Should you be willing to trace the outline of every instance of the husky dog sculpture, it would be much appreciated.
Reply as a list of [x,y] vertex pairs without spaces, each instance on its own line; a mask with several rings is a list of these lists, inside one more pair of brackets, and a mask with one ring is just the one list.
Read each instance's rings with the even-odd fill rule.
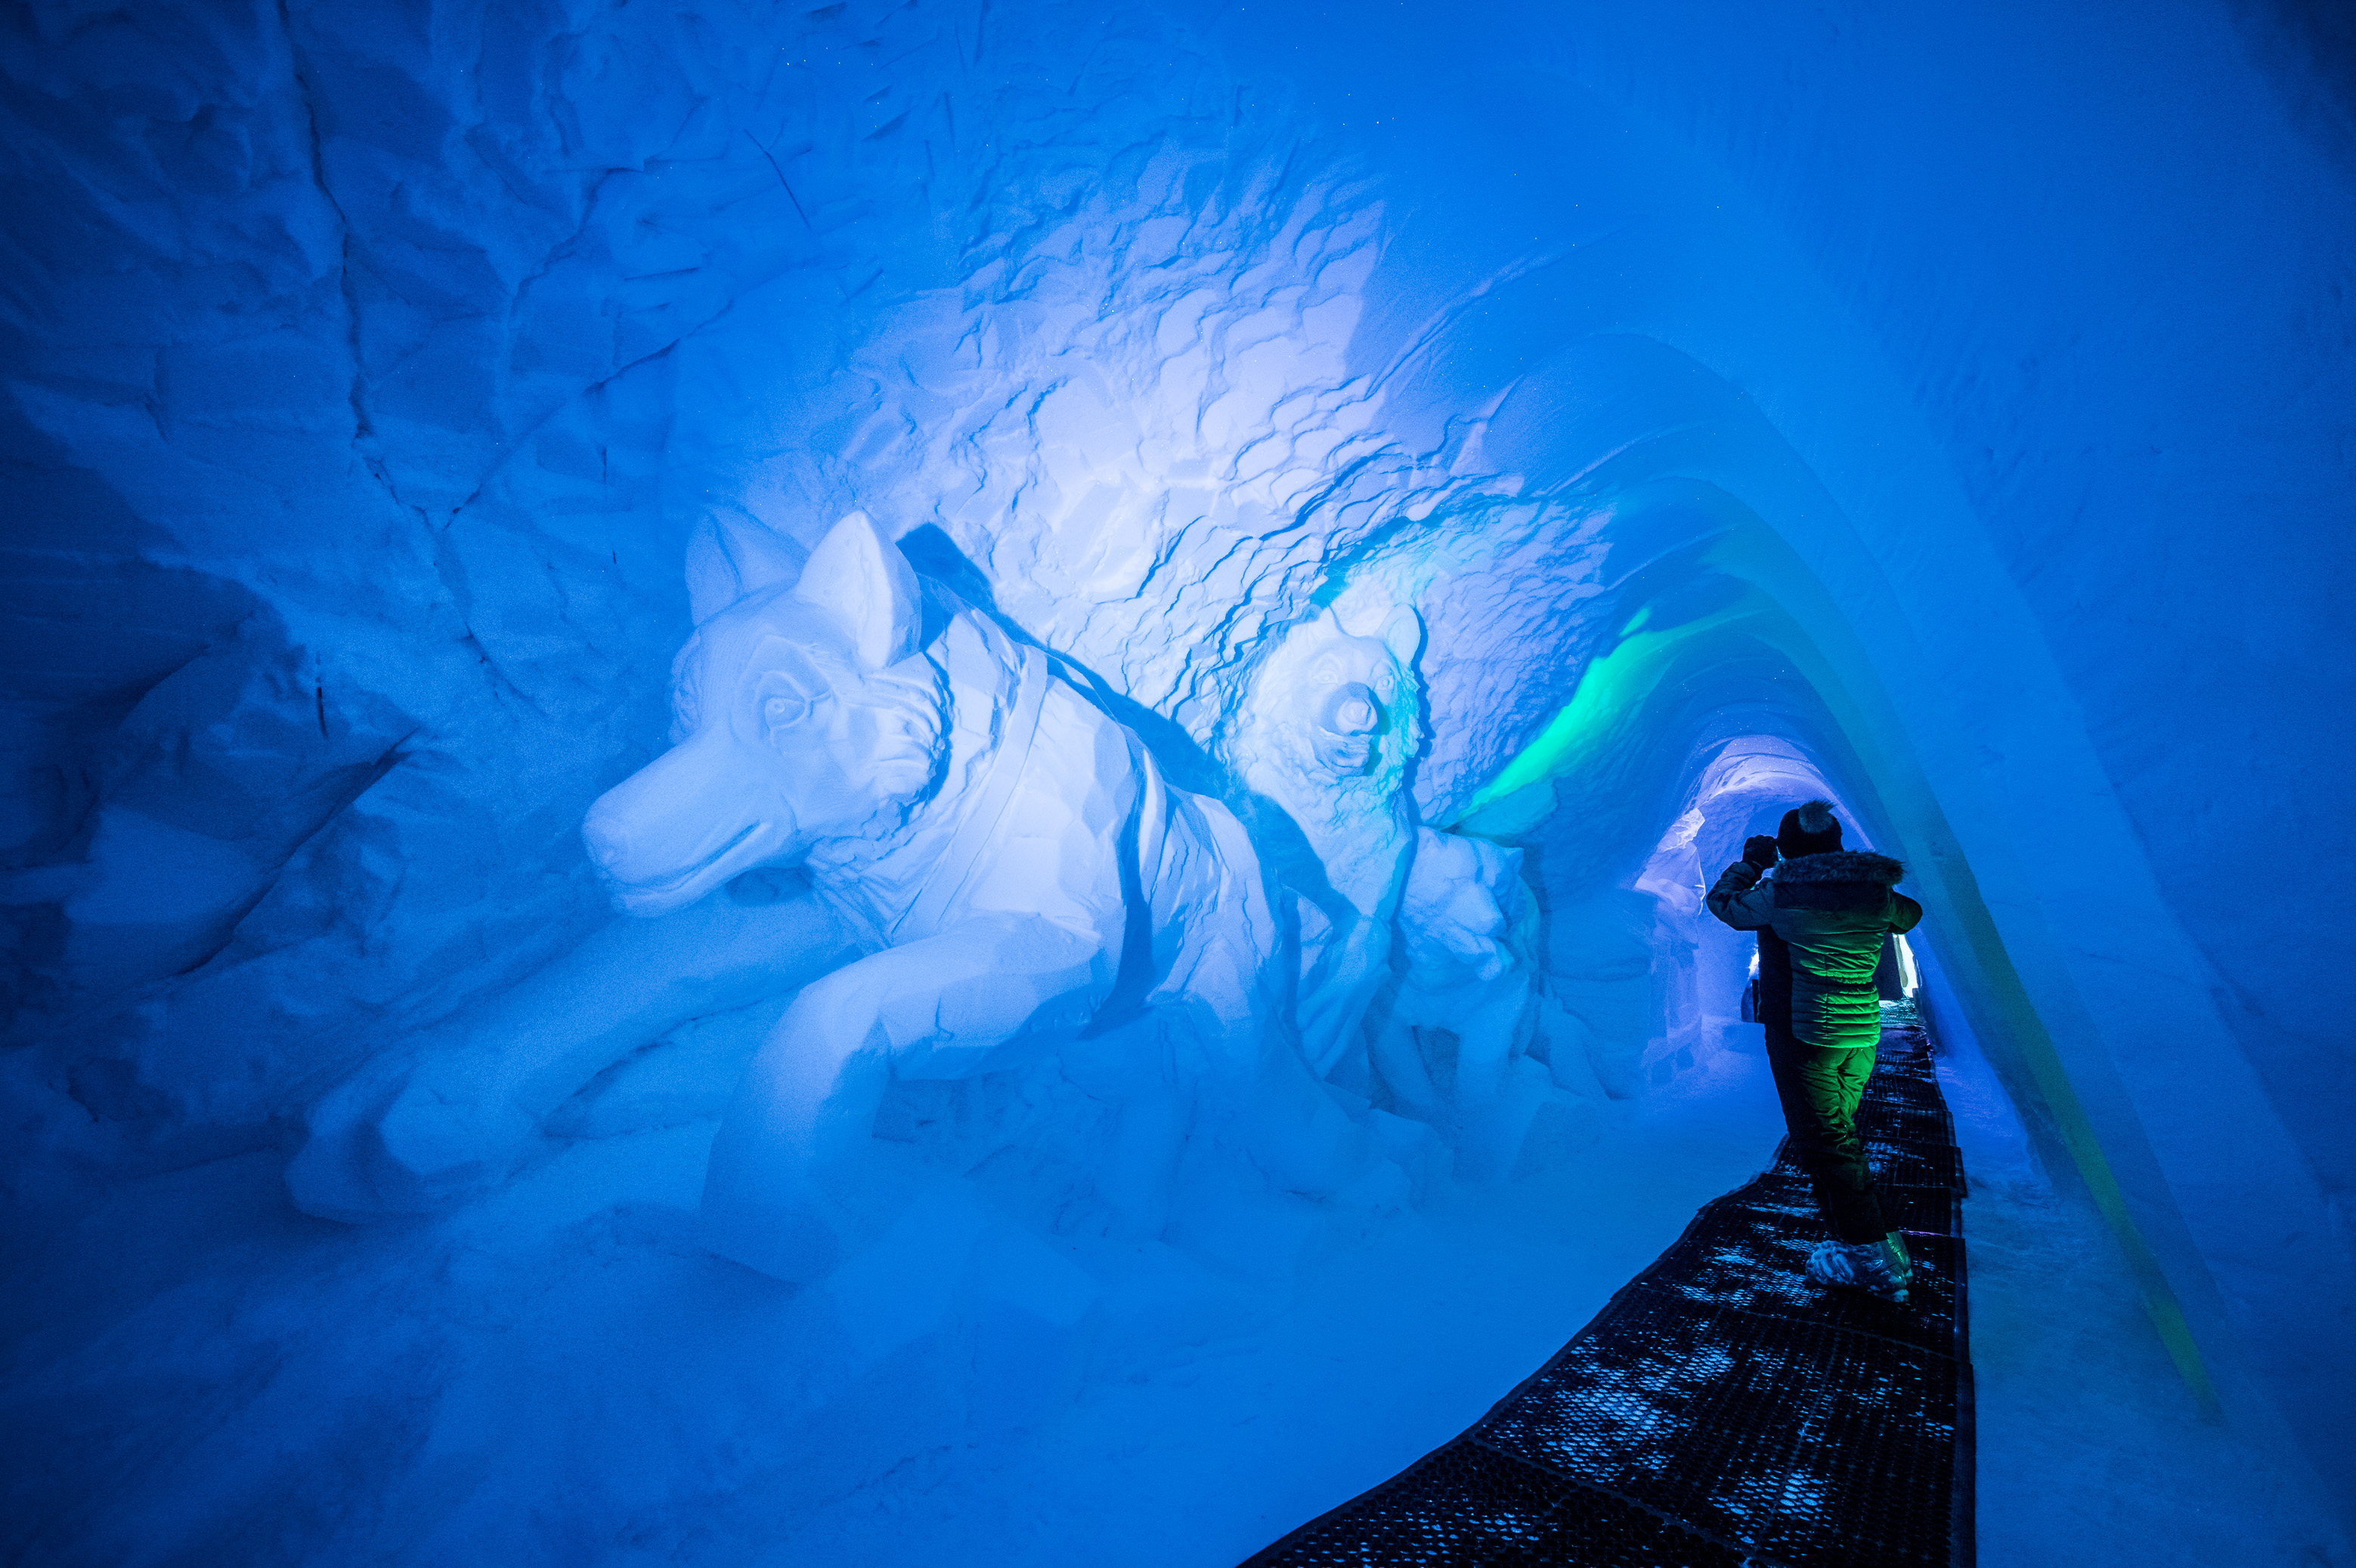
[[1366,1043],[1381,1104],[1440,1128],[1455,1146],[1457,1175],[1478,1179],[1503,1174],[1546,1090],[1544,1071],[1526,1056],[1537,1011],[1529,955],[1535,922],[1521,877],[1522,851],[1420,827],[1398,913],[1398,944],[1386,988],[1367,1015]]
[[[835,1173],[870,1129],[893,1077],[958,1077],[1019,1065],[1080,1042],[1141,1038],[1134,1020],[1152,1016],[1183,1029],[1216,1072],[1262,1084],[1278,1021],[1269,975],[1279,944],[1255,854],[1240,825],[1222,805],[1171,789],[1139,740],[1058,677],[1049,657],[965,607],[926,640],[919,584],[900,552],[863,514],[851,514],[824,537],[795,582],[758,589],[701,625],[675,665],[676,746],[595,802],[583,828],[591,855],[621,909],[648,915],[680,908],[757,865],[805,864],[817,891],[876,949],[803,988],[753,1061],[713,1145],[702,1206],[706,1242],[715,1251],[779,1277],[806,1281],[831,1269],[876,1222]],[[1298,1150],[1346,1145],[1350,1123],[1296,1062],[1280,1094],[1308,1121],[1280,1141]]]
[[1333,608],[1292,629],[1257,674],[1240,730],[1226,748],[1239,777],[1260,801],[1280,812],[1299,837],[1294,854],[1278,857],[1298,934],[1300,976],[1295,1005],[1303,1052],[1320,1077],[1332,1073],[1355,1047],[1365,1008],[1387,976],[1395,917],[1414,843],[1401,787],[1412,751],[1417,695],[1410,668],[1423,632],[1414,610],[1399,606],[1384,616],[1375,635],[1355,635]]

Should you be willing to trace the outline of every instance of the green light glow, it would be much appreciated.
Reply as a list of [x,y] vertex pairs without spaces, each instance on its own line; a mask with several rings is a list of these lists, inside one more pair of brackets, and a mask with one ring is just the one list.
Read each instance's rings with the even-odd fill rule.
[[1642,630],[1650,618],[1650,606],[1639,610],[1624,627],[1612,649],[1590,662],[1570,699],[1537,736],[1472,796],[1459,814],[1459,821],[1522,789],[1574,772],[1601,736],[1653,689],[1670,660],[1690,641],[1751,615],[1760,606],[1754,595],[1749,595],[1720,611],[1655,633]]

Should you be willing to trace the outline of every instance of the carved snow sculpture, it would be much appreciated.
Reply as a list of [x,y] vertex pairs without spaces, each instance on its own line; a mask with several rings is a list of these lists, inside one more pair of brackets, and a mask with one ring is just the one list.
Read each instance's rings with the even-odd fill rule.
[[1298,929],[1299,975],[1294,1004],[1302,1051],[1317,1076],[1333,1076],[1356,1042],[1365,1009],[1386,981],[1396,912],[1415,842],[1400,789],[1414,740],[1416,699],[1410,671],[1422,635],[1414,611],[1400,607],[1383,619],[1376,635],[1355,635],[1332,608],[1292,630],[1254,677],[1243,721],[1226,749],[1237,774],[1260,805],[1257,816],[1260,843],[1273,851]]
[[[382,1051],[309,1109],[306,1140],[285,1173],[291,1198],[304,1212],[356,1223],[447,1210],[493,1187],[524,1162],[552,1114],[601,1071],[693,1020],[781,1004],[796,988],[856,958],[874,940],[872,932],[819,900],[736,887],[729,897],[664,900],[664,919],[616,923],[488,1003]],[[800,571],[803,551],[768,529],[724,529],[707,524],[689,547],[687,568],[691,603],[699,622],[759,587],[790,580]],[[698,889],[715,887],[752,859],[741,852]]]
[[304,1212],[353,1223],[445,1210],[497,1184],[522,1160],[552,1113],[601,1071],[687,1022],[758,1007],[859,955],[858,936],[833,911],[805,896],[750,903],[732,897],[708,900],[659,922],[616,922],[495,1000],[380,1056],[312,1107],[306,1141],[286,1171],[290,1195]]
[[1658,902],[1649,893],[1606,885],[1574,901],[1553,908],[1548,930],[1550,1020],[1550,1061],[1558,1083],[1576,1077],[1576,1057],[1582,1057],[1598,1085],[1611,1100],[1627,1100],[1644,1092],[1645,1055],[1658,1030],[1656,999]]
[[1518,850],[1420,827],[1398,915],[1398,938],[1390,985],[1369,1015],[1366,1033],[1378,1104],[1435,1125],[1456,1146],[1458,1173],[1479,1180],[1506,1173],[1549,1087],[1546,1069],[1526,1056],[1535,1012],[1528,937],[1529,912]]
[[1262,1151],[1291,1189],[1329,1191],[1352,1172],[1355,1130],[1290,1058],[1272,1002],[1276,929],[1248,838],[1225,806],[1170,788],[1140,741],[1058,677],[1049,657],[962,607],[921,647],[919,586],[899,551],[861,514],[830,530],[794,584],[762,588],[701,626],[675,666],[679,743],[595,803],[584,827],[592,856],[623,909],[649,915],[678,908],[756,865],[805,863],[819,893],[878,949],[804,987],[759,1051],[714,1141],[703,1201],[705,1238],[713,1250],[781,1278],[807,1281],[827,1272],[884,1226],[905,1189],[873,1180],[872,1127],[893,1078],[959,1078],[1036,1061],[1069,1045],[1073,1073],[1157,1104],[1129,1119],[1164,1148],[1129,1152],[1115,1163],[1167,1173],[1186,1125],[1166,1072],[1105,1058],[1175,1049],[1206,1076],[1248,1088],[1269,1123]]

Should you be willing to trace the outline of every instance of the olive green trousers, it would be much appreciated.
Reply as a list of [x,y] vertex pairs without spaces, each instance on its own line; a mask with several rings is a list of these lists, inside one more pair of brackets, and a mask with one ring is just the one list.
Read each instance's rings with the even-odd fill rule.
[[1767,1031],[1767,1052],[1794,1156],[1810,1179],[1815,1200],[1838,1241],[1851,1243],[1883,1240],[1887,1229],[1855,1116],[1876,1059],[1876,1048],[1824,1049],[1801,1045],[1771,1025]]

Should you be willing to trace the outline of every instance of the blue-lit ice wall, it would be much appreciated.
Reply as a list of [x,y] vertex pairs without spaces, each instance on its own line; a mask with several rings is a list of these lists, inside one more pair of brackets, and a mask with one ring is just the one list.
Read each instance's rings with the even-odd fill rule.
[[[2189,1371],[2251,1423],[2276,1420],[2345,1496],[2354,1457],[2329,1396],[2351,1378],[2350,1080],[2332,925],[2284,914],[2254,852],[2327,869],[2350,857],[2337,728],[2350,707],[2350,135],[2297,16],[2179,4],[2110,18],[2021,6],[1951,21],[1767,12],[1451,14],[857,4],[822,7],[26,11],[6,46],[16,144],[8,296],[11,934],[18,956],[10,1082],[27,1191],[80,1167],[151,1169],[301,1141],[315,1105],[419,1040],[495,1055],[528,1033],[626,1094],[571,1102],[556,1131],[704,1120],[781,975],[712,943],[619,934],[577,836],[587,805],[662,749],[669,662],[693,623],[685,565],[766,558],[789,569],[854,507],[1096,678],[1183,784],[1216,789],[1269,661],[1323,609],[1358,633],[1416,617],[1410,816],[1528,844],[1551,916],[1532,1056],[1556,1098],[1633,1093],[1709,1035],[1709,996],[1674,1014],[1652,957],[1683,916],[1640,883],[1684,813],[1704,811],[1696,864],[1745,825],[1707,813],[1708,779],[1763,736],[1917,869],[1933,973],[2064,1163],[2103,1200]],[[856,948],[775,886],[705,913],[791,948],[787,989]]]

